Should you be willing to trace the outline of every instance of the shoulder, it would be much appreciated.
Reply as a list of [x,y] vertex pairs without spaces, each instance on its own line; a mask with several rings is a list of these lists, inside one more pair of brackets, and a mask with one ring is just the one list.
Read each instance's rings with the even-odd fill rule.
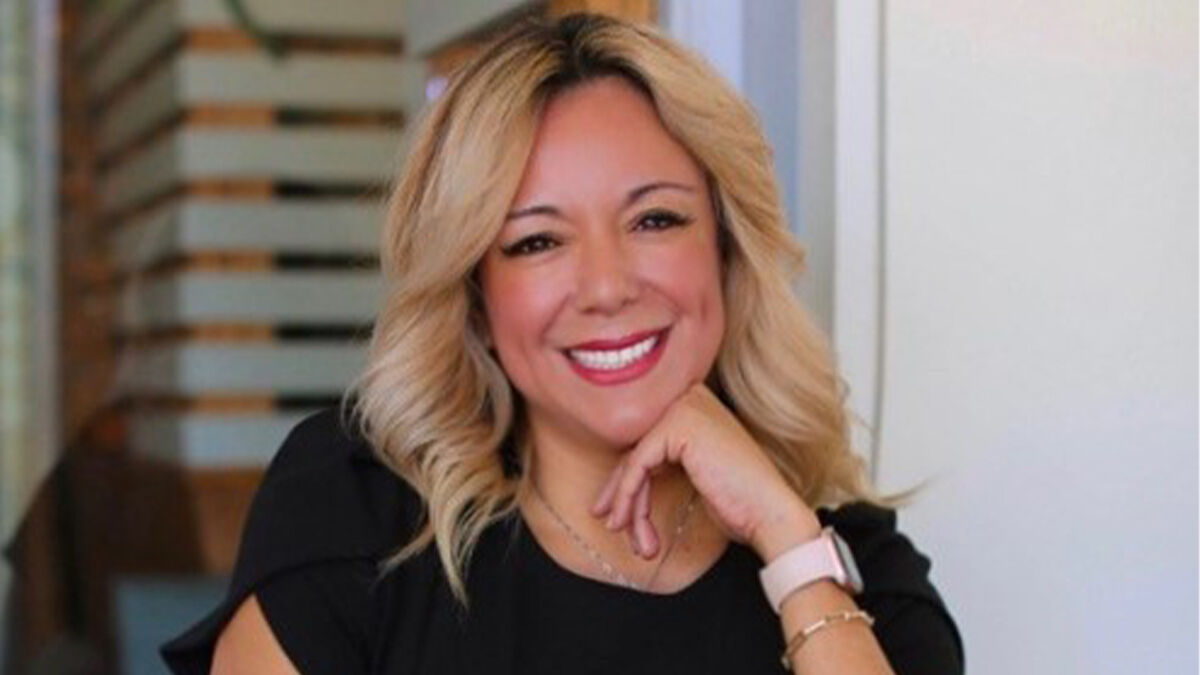
[[416,492],[377,459],[368,442],[355,432],[334,407],[309,415],[293,427],[271,460],[250,507],[230,585],[224,601],[200,622],[161,648],[168,666],[176,673],[209,672],[217,640],[226,626],[251,599],[290,658],[305,672],[352,672],[338,667],[362,658],[370,639],[369,616],[370,597],[378,572],[377,563],[409,540],[422,508]]
[[345,418],[340,408],[329,407],[309,414],[292,427],[268,466],[266,479],[283,480],[289,476],[309,470],[358,463],[368,466],[379,465],[368,443],[358,432],[352,421]]
[[414,490],[376,458],[372,449],[334,407],[307,416],[292,429],[270,463],[254,499],[245,526],[233,584],[238,586],[240,573],[260,576],[297,564],[326,560],[382,556],[401,543],[414,523],[421,504]]
[[964,656],[961,637],[947,606],[930,579],[931,562],[897,526],[897,514],[895,510],[864,502],[851,502],[835,509],[821,508],[816,512],[823,525],[832,526],[850,547],[864,583],[863,593],[855,600],[876,618],[875,632],[897,673],[916,672],[962,673]]

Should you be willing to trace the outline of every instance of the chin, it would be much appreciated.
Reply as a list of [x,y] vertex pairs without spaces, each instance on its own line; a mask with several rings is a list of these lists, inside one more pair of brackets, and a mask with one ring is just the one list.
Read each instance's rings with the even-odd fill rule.
[[649,411],[642,409],[619,411],[596,425],[595,432],[608,443],[615,446],[624,447],[634,445],[653,429],[661,417],[662,410]]

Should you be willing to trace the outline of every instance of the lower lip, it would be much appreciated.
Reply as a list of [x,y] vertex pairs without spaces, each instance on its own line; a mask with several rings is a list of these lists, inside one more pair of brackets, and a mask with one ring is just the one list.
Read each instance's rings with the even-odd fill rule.
[[567,354],[563,354],[576,373],[591,383],[604,386],[621,384],[639,378],[651,369],[660,359],[669,335],[669,330],[665,330],[658,335],[654,348],[640,359],[620,369],[608,370],[591,369],[572,358]]

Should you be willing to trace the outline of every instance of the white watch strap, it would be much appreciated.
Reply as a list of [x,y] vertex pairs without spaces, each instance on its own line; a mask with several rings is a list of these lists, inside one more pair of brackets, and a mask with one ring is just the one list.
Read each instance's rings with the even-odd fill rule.
[[799,545],[781,555],[760,571],[760,579],[768,599],[775,612],[779,614],[784,599],[798,589],[825,578],[831,578],[839,584],[844,584],[848,574],[843,566],[830,529],[826,528],[817,539]]

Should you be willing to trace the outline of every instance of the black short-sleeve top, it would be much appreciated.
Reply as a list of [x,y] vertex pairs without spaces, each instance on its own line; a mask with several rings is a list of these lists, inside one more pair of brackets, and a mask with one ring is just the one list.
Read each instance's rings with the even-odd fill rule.
[[[570,673],[784,673],[778,658],[785,644],[779,623],[757,580],[762,563],[751,549],[732,542],[714,565],[692,584],[675,594],[650,594],[590,579],[561,567],[543,550],[517,515],[489,526],[475,548],[466,577],[470,608],[465,611],[452,596],[433,546],[382,576],[377,565],[407,541],[422,514],[419,495],[376,459],[367,442],[348,430],[334,408],[311,415],[293,429],[270,465],[253,502],[227,596],[208,616],[162,647],[162,654],[174,674],[208,673],[218,634],[247,596],[255,594],[273,634],[301,673],[316,675],[464,673],[527,675]],[[873,629],[897,674],[949,675],[963,672],[963,651],[957,629],[928,577],[930,562],[895,528],[895,512],[862,503],[817,511],[822,524],[832,525],[850,545],[866,587],[855,601],[877,619]]]

